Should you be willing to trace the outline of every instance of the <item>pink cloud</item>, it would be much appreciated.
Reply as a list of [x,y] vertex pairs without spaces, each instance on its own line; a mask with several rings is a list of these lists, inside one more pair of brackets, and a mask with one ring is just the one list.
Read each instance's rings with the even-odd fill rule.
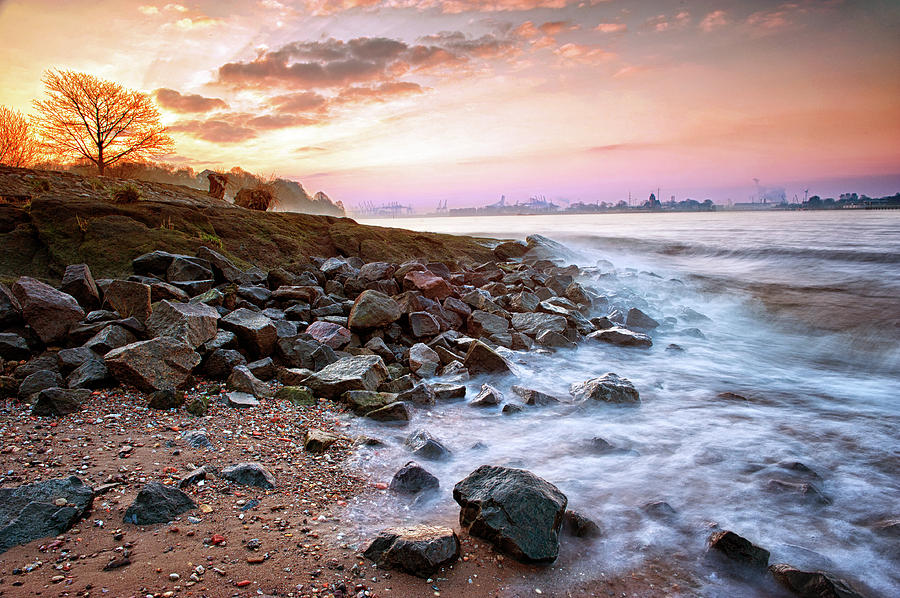
[[602,23],[597,25],[594,30],[604,33],[618,33],[627,31],[627,25],[623,23]]
[[700,23],[699,26],[703,31],[708,32],[728,24],[728,20],[724,10],[717,10],[707,14]]

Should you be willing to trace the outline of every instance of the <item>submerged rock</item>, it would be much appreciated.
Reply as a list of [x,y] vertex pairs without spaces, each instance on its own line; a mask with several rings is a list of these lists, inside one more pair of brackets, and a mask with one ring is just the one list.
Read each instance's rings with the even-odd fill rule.
[[454,531],[447,527],[418,525],[418,526],[399,528],[389,528],[381,532],[375,540],[364,550],[364,556],[377,564],[379,568],[390,569],[398,569],[420,577],[427,577],[443,566],[450,565],[458,559],[460,552],[460,542]]
[[589,380],[579,384],[573,384],[570,388],[570,394],[578,401],[590,399],[609,403],[622,404],[639,404],[640,400],[638,392],[630,381],[613,373],[608,373],[603,376]]
[[864,598],[862,594],[857,591],[845,580],[838,578],[827,572],[821,571],[803,571],[788,564],[774,564],[768,569],[776,581],[790,591],[801,598]]
[[53,479],[12,488],[0,488],[0,554],[14,546],[25,544],[37,539],[55,536],[65,532],[89,511],[93,501],[94,491],[75,475],[70,477]]
[[708,540],[709,550],[714,550],[731,560],[747,567],[764,570],[768,565],[770,552],[755,545],[746,539],[730,531],[726,530],[712,534]]
[[484,383],[480,391],[468,404],[475,407],[489,407],[499,405],[503,400],[503,394],[498,390],[492,386]]
[[425,459],[436,461],[448,460],[451,456],[451,451],[425,430],[417,430],[406,439],[404,445],[416,456]]
[[410,461],[402,468],[396,472],[390,484],[390,489],[401,493],[410,494],[415,494],[427,490],[435,489],[439,487],[439,481],[436,477],[414,461]]
[[602,535],[601,530],[597,523],[586,516],[574,510],[566,510],[564,517],[564,531],[571,536],[579,538],[595,538]]

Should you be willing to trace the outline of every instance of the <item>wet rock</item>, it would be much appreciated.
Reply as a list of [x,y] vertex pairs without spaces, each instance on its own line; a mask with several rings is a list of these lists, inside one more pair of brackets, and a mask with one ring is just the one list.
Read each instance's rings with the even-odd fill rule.
[[115,280],[105,289],[103,302],[104,306],[108,306],[124,318],[133,317],[144,324],[152,313],[151,306],[151,286],[141,283],[122,280]]
[[312,428],[307,431],[304,444],[305,450],[312,453],[323,453],[335,442],[339,439],[338,435],[317,429]]
[[102,356],[117,348],[136,342],[136,337],[128,330],[119,325],[111,324],[100,331],[83,344],[84,346],[97,354]]
[[539,345],[550,348],[573,348],[577,345],[561,334],[551,330],[545,330],[536,337],[535,342]]
[[466,397],[466,388],[463,384],[445,383],[435,383],[431,385],[432,390],[434,391],[436,400],[443,401]]
[[351,334],[349,330],[343,326],[331,322],[323,321],[316,321],[309,325],[305,332],[319,342],[336,350],[343,348],[351,341]]
[[376,390],[388,377],[388,371],[382,359],[374,355],[363,355],[343,358],[315,373],[303,382],[318,396],[335,399],[349,390]]
[[423,491],[437,489],[439,486],[439,481],[436,477],[414,461],[410,461],[402,468],[395,473],[390,484],[390,489],[400,493],[409,494],[415,494]]
[[355,391],[349,391],[342,394],[341,400],[350,407],[352,411],[358,415],[363,415],[391,404],[398,400],[396,393],[360,390]]
[[513,258],[519,258],[525,255],[529,250],[528,246],[518,241],[508,241],[498,244],[493,250],[494,257],[501,261],[507,261]]
[[246,365],[238,365],[233,370],[226,383],[229,390],[237,391],[250,394],[258,399],[266,399],[274,397],[274,391],[264,382],[255,377]]
[[667,502],[659,500],[655,500],[646,503],[640,508],[649,516],[655,519],[672,520],[677,516],[677,511],[670,505]]
[[38,393],[31,412],[35,416],[62,416],[77,412],[83,403],[89,399],[92,391],[85,389],[45,388]]
[[227,406],[235,408],[247,408],[259,406],[259,402],[254,395],[246,392],[236,391],[232,391],[224,395],[224,401]]
[[394,299],[383,293],[373,290],[365,290],[356,298],[349,314],[348,325],[351,330],[360,330],[384,327],[398,320],[401,316],[400,306]]
[[410,329],[414,337],[419,338],[437,335],[440,331],[440,326],[437,320],[430,313],[423,311],[409,313],[408,317]]
[[127,509],[124,516],[124,522],[139,525],[148,525],[172,521],[183,513],[197,508],[196,503],[187,495],[179,489],[154,481],[148,483],[141,489],[133,503]]
[[179,407],[184,404],[185,400],[184,392],[171,389],[164,389],[153,392],[148,399],[148,407],[159,410],[166,410]]
[[660,325],[658,321],[649,316],[639,309],[635,307],[630,309],[627,314],[625,323],[628,328],[643,330],[648,330],[656,328]]
[[751,568],[764,570],[768,565],[770,552],[755,545],[746,539],[728,530],[714,533],[708,539],[709,549],[717,551],[732,561]]
[[430,406],[435,405],[436,401],[435,393],[431,386],[425,383],[419,383],[410,389],[397,394],[396,400],[402,401],[418,405]]
[[501,413],[505,415],[513,415],[525,411],[525,406],[521,404],[513,402],[507,402],[501,409]]
[[438,353],[423,343],[416,343],[409,349],[409,358],[410,370],[414,373],[423,378],[429,378],[435,376],[440,365],[440,357]]
[[570,393],[575,399],[580,401],[588,399],[610,403],[621,404],[639,404],[640,400],[638,392],[630,381],[613,373],[608,373],[603,376],[589,380],[579,384],[573,384],[570,388]]
[[801,598],[863,598],[863,594],[854,589],[848,582],[823,571],[806,571],[800,570],[788,564],[773,564],[768,569],[775,580],[785,588]]
[[600,527],[592,520],[586,516],[574,510],[566,510],[564,516],[564,525],[563,529],[569,536],[580,538],[595,538],[602,535]]
[[652,346],[652,340],[648,335],[641,333],[632,331],[622,327],[616,327],[608,329],[596,331],[592,333],[588,334],[587,338],[597,341],[618,346],[629,347],[637,347],[648,348]]
[[182,341],[171,337],[160,337],[150,340],[130,344],[111,351],[105,356],[106,366],[116,379],[123,383],[130,384],[141,390],[150,391],[181,388],[188,384],[192,370],[200,363],[201,358],[191,347]]
[[555,405],[563,401],[556,397],[536,390],[517,385],[513,385],[511,389],[513,393],[520,397],[526,405],[543,406]]
[[5,285],[0,282],[0,328],[15,325],[21,320],[21,305],[13,292]]
[[831,499],[824,494],[819,488],[810,483],[802,483],[792,482],[776,479],[770,479],[766,485],[766,490],[771,493],[778,494],[792,494],[812,503],[820,505],[827,505],[832,503]]
[[30,356],[31,352],[26,340],[22,337],[13,333],[0,333],[0,359],[11,361],[17,361],[26,359]]
[[60,290],[64,293],[71,295],[86,310],[93,310],[100,307],[100,301],[99,292],[90,270],[86,263],[67,266],[61,283]]
[[460,552],[460,542],[454,531],[447,527],[418,525],[411,527],[389,528],[381,532],[364,551],[364,556],[378,565],[381,569],[397,569],[421,577],[428,577],[443,567],[452,564],[458,559]]
[[609,319],[610,318],[603,316],[605,317],[594,317],[589,320],[596,330],[604,330],[616,327],[616,324]]
[[429,460],[438,461],[448,460],[452,454],[450,450],[425,430],[418,430],[408,436],[403,445],[417,457]]
[[102,387],[111,382],[111,377],[104,361],[100,358],[93,357],[86,360],[69,374],[65,384],[71,389],[94,389]]
[[552,562],[557,558],[559,550],[559,535],[568,499],[555,486],[525,470],[483,465],[455,485],[453,492],[454,499],[461,506],[460,525],[468,528],[471,535],[486,539],[502,551],[523,562]]
[[511,318],[512,325],[516,330],[524,333],[530,336],[535,337],[546,331],[550,331],[561,334],[567,329],[567,321],[565,317],[561,315],[542,313],[514,313]]
[[245,462],[224,468],[219,475],[225,479],[242,486],[252,486],[267,489],[273,489],[275,486],[275,478],[262,464],[255,462]]
[[427,298],[440,301],[452,295],[453,291],[452,288],[446,280],[429,271],[411,271],[406,273],[403,279],[403,285],[405,289],[414,289],[419,291]]
[[503,394],[498,390],[492,386],[487,384],[483,384],[478,394],[470,401],[469,405],[475,407],[490,407],[499,405],[503,400]]
[[216,337],[219,314],[213,307],[200,303],[180,303],[168,301],[161,301],[155,305],[147,324],[148,331],[155,336],[171,336],[182,340],[194,349]]
[[274,398],[277,400],[286,400],[294,405],[301,406],[306,406],[315,405],[317,401],[313,393],[308,387],[302,386],[285,386],[277,391]]
[[470,373],[474,375],[485,373],[495,373],[502,374],[511,372],[511,365],[504,357],[480,341],[474,341],[470,345],[463,364]]
[[37,539],[59,535],[67,531],[90,510],[95,492],[76,476],[65,478],[58,478],[11,488],[0,488],[0,554],[14,546],[25,544]]
[[679,345],[674,343],[670,343],[670,344],[666,346],[665,351],[673,353],[682,353],[685,351],[684,348]]
[[239,308],[219,320],[219,325],[224,329],[232,332],[238,337],[241,347],[249,352],[256,359],[268,356],[273,352],[277,336],[275,327],[271,319],[245,308]]
[[411,418],[411,414],[408,405],[403,402],[397,401],[380,408],[367,412],[366,416],[371,419],[383,422],[408,422]]
[[485,337],[483,336],[492,337],[508,333],[510,322],[504,317],[481,310],[474,310],[468,319],[467,324],[468,333],[475,338]]
[[22,319],[32,328],[43,343],[50,344],[64,340],[70,329],[85,316],[85,312],[79,305],[75,298],[33,278],[22,276],[12,286],[11,291],[21,306]]
[[44,389],[63,386],[62,379],[59,373],[51,370],[38,370],[25,378],[19,386],[18,391],[18,398],[22,401],[27,402],[31,402],[33,396]]
[[203,370],[206,375],[213,379],[220,380],[228,376],[235,367],[246,364],[246,359],[239,351],[232,349],[215,349],[207,358],[203,365]]

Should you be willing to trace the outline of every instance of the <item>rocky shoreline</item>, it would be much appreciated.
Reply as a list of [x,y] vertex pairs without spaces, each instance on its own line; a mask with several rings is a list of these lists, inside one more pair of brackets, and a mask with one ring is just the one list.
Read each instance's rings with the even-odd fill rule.
[[[465,573],[488,562],[520,573],[555,562],[562,541],[592,541],[601,528],[587,514],[569,510],[567,498],[553,483],[520,469],[483,464],[455,485],[452,498],[461,506],[458,529],[423,521],[411,527],[390,527],[358,546],[344,538],[339,518],[348,497],[363,492],[426,493],[438,483],[422,463],[454,457],[425,429],[404,432],[411,461],[388,482],[364,480],[341,464],[358,446],[378,446],[378,437],[349,438],[342,430],[348,418],[361,417],[382,423],[386,434],[401,431],[414,413],[454,399],[509,415],[559,402],[600,402],[626,409],[640,407],[639,388],[612,372],[572,383],[569,397],[549,396],[519,381],[512,399],[488,384],[468,398],[464,382],[477,375],[516,376],[515,351],[552,352],[585,343],[603,343],[640,351],[653,345],[652,331],[677,323],[655,319],[637,307],[621,311],[583,281],[603,270],[566,265],[568,249],[537,234],[524,242],[503,242],[493,248],[493,260],[472,267],[427,260],[392,262],[309,257],[288,268],[241,268],[218,251],[203,245],[192,255],[154,251],[135,258],[128,278],[95,280],[87,264],[68,265],[57,288],[25,275],[0,290],[0,390],[5,398],[0,428],[3,435],[0,537],[0,595],[104,595],[186,595],[399,596],[426,593],[453,595],[505,595],[503,573],[482,586]],[[714,529],[709,535],[709,554],[724,559],[723,569],[774,581],[798,596],[860,596],[847,583],[828,574],[769,563],[769,553],[731,531]],[[645,588],[614,580],[599,589],[652,590],[678,579],[662,573]],[[572,588],[544,588],[540,593],[568,596]],[[683,321],[702,321],[705,315],[685,312]],[[815,495],[815,486],[783,490]]]

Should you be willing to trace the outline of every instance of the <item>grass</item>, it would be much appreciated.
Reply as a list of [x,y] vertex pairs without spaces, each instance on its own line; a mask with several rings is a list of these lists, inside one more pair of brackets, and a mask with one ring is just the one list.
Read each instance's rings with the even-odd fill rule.
[[141,198],[141,191],[137,186],[131,183],[126,183],[116,188],[112,194],[112,202],[118,204],[132,204],[138,202]]
[[274,191],[274,187],[270,184],[263,183],[251,188],[242,188],[236,195],[234,199],[235,205],[252,210],[261,211],[266,211],[277,204]]

